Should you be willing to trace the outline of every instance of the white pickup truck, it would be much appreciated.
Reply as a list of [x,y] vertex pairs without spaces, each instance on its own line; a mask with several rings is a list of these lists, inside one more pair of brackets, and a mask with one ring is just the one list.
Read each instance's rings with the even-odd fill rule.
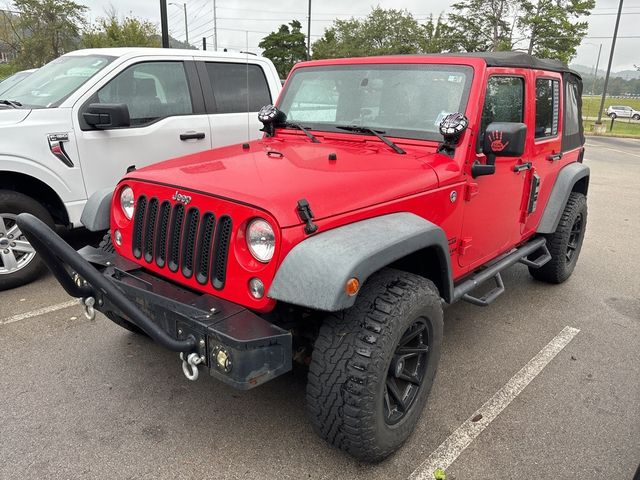
[[43,264],[17,227],[15,219],[22,212],[32,213],[48,224],[73,228],[81,226],[80,217],[87,199],[98,190],[112,188],[130,166],[140,167],[170,158],[258,138],[261,134],[257,114],[261,107],[276,101],[282,85],[271,60],[253,55],[190,50],[137,48],[79,50],[65,55],[44,66],[4,93],[0,99],[0,291],[29,282],[41,272]]

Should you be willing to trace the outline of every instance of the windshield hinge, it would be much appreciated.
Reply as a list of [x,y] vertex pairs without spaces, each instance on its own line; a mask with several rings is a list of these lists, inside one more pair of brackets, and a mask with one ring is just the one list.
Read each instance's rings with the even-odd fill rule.
[[297,201],[297,211],[299,216],[302,221],[306,223],[304,230],[306,234],[312,234],[317,231],[318,227],[312,220],[314,217],[313,213],[307,200],[303,198]]

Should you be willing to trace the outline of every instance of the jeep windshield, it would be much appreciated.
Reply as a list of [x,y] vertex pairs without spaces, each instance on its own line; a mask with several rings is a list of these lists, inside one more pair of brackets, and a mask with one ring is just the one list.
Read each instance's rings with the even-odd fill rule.
[[472,68],[467,66],[431,64],[364,64],[305,67],[296,69],[287,83],[278,106],[287,116],[287,120],[304,125],[314,130],[342,132],[340,125],[361,126],[385,132],[385,136],[440,141],[442,138],[438,130],[439,123],[448,113],[465,112],[473,73]]
[[111,62],[115,57],[100,55],[72,55],[60,57],[42,67],[3,93],[1,98],[9,100],[18,106],[25,108],[50,108],[59,106],[62,102],[98,72]]

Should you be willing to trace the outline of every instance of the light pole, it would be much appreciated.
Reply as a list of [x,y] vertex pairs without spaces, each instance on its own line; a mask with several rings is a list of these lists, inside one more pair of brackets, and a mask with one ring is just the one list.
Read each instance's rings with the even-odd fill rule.
[[[597,60],[594,67],[593,75],[593,79],[591,93],[593,97],[595,95],[595,91],[597,79],[597,75],[602,47],[602,43],[598,44],[596,44],[588,42],[584,42],[585,45],[599,46],[598,54],[597,56]],[[590,107],[587,112],[587,117],[589,117],[590,109]],[[591,106],[591,102],[590,101],[589,106]]]
[[167,7],[166,0],[160,0],[160,6],[161,26],[162,48],[169,48],[168,20],[167,13]]
[[187,13],[187,7],[186,3],[180,4],[174,2],[170,2],[169,5],[177,6],[178,8],[182,7],[184,12],[184,16],[185,34],[185,38],[187,45],[189,42],[188,28]]
[[310,37],[311,27],[311,0],[309,0],[308,3],[308,25],[307,34],[308,32],[307,39],[307,60],[310,60],[310,47],[311,41]]
[[609,79],[615,48],[618,30],[623,4],[623,0],[620,0],[617,15],[616,21],[614,29],[611,49],[609,59],[607,70],[604,83],[602,96],[600,105],[598,113],[598,118],[595,125],[601,125],[602,114],[604,107],[607,90]]
[[217,51],[218,38],[217,31],[217,15],[216,0],[213,0],[213,13],[214,33],[214,39],[213,37],[214,45],[214,51]]

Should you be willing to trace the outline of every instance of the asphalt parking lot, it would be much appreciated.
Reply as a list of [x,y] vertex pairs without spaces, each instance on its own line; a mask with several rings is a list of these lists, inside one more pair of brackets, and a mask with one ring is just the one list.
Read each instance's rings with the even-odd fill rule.
[[[0,479],[84,478],[245,478],[382,479],[433,478],[431,466],[448,464],[447,479],[631,479],[640,461],[640,250],[637,246],[640,235],[640,141],[588,137],[585,163],[591,167],[587,237],[575,273],[563,286],[551,286],[533,281],[524,266],[517,265],[503,276],[508,291],[487,309],[461,303],[446,309],[444,346],[438,374],[418,430],[396,455],[376,466],[361,464],[317,439],[304,415],[305,373],[299,369],[250,392],[238,392],[205,376],[193,384],[183,377],[177,355],[162,349],[146,339],[126,332],[102,316],[90,322],[49,275],[30,285],[0,294]],[[82,233],[71,236],[77,246],[96,238]]]

